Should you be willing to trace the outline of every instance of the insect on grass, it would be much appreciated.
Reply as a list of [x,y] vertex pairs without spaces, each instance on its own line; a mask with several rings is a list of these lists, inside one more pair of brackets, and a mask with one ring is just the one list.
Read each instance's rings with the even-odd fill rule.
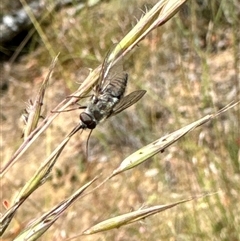
[[93,90],[94,92],[88,104],[85,109],[80,115],[80,122],[72,131],[68,136],[71,136],[81,129],[91,129],[90,135],[94,128],[98,125],[98,123],[108,118],[121,112],[127,108],[134,104],[141,99],[146,92],[145,90],[137,90],[125,96],[124,96],[128,81],[128,75],[123,69],[122,58],[114,65],[114,60],[110,60],[110,54],[108,54],[104,60],[99,77],[96,85]]

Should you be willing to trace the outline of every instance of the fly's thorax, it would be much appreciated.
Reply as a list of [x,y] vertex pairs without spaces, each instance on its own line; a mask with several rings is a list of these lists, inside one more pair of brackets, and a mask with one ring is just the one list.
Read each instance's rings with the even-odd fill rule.
[[106,112],[110,109],[111,109],[119,102],[119,98],[111,95],[107,92],[103,92],[105,93],[101,93],[98,97],[94,96],[91,101],[87,108],[88,110],[88,111],[92,112],[97,109],[100,112]]
[[88,115],[92,116],[92,119],[97,123],[106,118],[112,113],[112,111],[113,107],[120,101],[116,98],[109,98],[109,96],[101,95],[103,96],[99,96],[99,98],[93,102],[90,103],[85,111]]

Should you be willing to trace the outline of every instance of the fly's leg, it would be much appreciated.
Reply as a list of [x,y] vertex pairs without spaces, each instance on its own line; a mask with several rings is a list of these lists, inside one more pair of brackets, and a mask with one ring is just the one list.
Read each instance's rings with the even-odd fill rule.
[[67,112],[79,109],[85,109],[88,107],[86,106],[82,106],[78,103],[75,103],[75,105],[80,105],[78,107],[70,109],[58,111],[59,110],[53,111],[55,110],[51,110],[51,113],[56,113]]

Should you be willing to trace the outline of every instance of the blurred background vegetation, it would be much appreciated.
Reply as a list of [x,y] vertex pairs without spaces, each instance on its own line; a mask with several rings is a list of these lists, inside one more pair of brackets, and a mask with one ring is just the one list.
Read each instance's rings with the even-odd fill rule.
[[[133,50],[131,55],[124,57],[124,67],[129,75],[129,83],[127,93],[137,89],[147,90],[147,94],[134,106],[101,124],[92,132],[86,156],[86,141],[89,131],[74,136],[64,151],[53,170],[49,181],[31,196],[23,205],[4,236],[4,240],[10,240],[31,220],[58,203],[87,181],[101,173],[110,173],[123,159],[136,150],[160,137],[219,109],[239,97],[239,37],[240,3],[236,0],[199,0],[187,2],[176,16],[160,28],[156,29]],[[186,136],[176,143],[144,164],[113,179],[97,192],[78,201],[62,216],[44,236],[42,240],[62,240],[84,230],[98,221],[148,205],[164,204],[207,192],[221,191],[216,195],[184,204],[134,224],[111,231],[81,238],[81,240],[233,240],[240,240],[240,162],[239,158],[240,134],[239,120],[240,110],[238,106]],[[39,21],[42,31],[33,31],[34,25],[28,28],[18,36],[1,46],[1,163],[7,162],[16,148],[20,145],[22,129],[20,118],[28,99],[34,98],[47,72],[52,59],[60,52],[59,60],[48,88],[42,115],[46,116],[60,101],[77,89],[79,85],[87,76],[90,68],[95,68],[102,62],[108,50],[128,33],[143,13],[152,7],[156,1],[136,0],[124,1],[100,1],[95,5],[82,8],[78,3],[50,11],[46,4],[44,21]],[[35,171],[43,159],[48,156],[58,143],[79,121],[80,109],[71,112],[61,113],[36,144],[31,147],[27,154],[10,169],[1,181],[3,200],[11,200]],[[2,16],[22,7],[19,1],[2,2]],[[32,34],[28,41],[24,41],[31,30]],[[22,49],[17,48],[24,42]]]

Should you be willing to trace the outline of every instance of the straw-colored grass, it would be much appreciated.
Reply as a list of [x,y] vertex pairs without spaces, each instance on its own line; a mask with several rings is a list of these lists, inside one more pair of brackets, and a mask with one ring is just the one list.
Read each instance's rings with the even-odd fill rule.
[[[147,90],[147,94],[134,106],[98,125],[91,135],[86,155],[86,142],[89,130],[75,134],[69,141],[56,162],[49,178],[44,184],[29,196],[19,209],[4,234],[4,240],[11,240],[19,234],[31,220],[38,218],[99,175],[93,186],[98,185],[116,169],[125,158],[142,147],[209,114],[214,113],[239,97],[239,36],[238,21],[240,12],[236,1],[205,1],[199,5],[190,0],[175,17],[162,26],[155,29],[128,54],[124,58],[124,67],[129,75],[128,93],[137,89]],[[175,143],[139,166],[113,177],[94,192],[76,201],[51,227],[39,240],[64,240],[82,232],[98,222],[126,213],[161,204],[169,204],[206,193],[219,192],[214,195],[184,203],[165,211],[120,228],[92,235],[79,237],[75,240],[234,240],[240,240],[239,176],[240,168],[239,146],[240,142],[240,110],[238,105],[192,131]],[[4,63],[3,78],[9,80],[9,89],[1,97],[1,128],[2,138],[1,153],[1,167],[10,160],[14,152],[21,144],[22,127],[19,120],[28,99],[36,97],[43,81],[49,72],[49,67],[53,58],[60,53],[52,76],[47,87],[42,108],[42,116],[46,117],[61,101],[76,90],[89,74],[88,68],[94,69],[101,64],[109,49],[129,32],[145,12],[154,5],[155,1],[115,1],[101,2],[97,6],[76,11],[77,6],[72,6],[53,13],[48,17],[49,24],[42,26],[44,36],[35,34],[31,41],[29,54],[22,56],[10,66]],[[11,204],[25,184],[30,180],[44,161],[79,121],[80,110],[60,113],[46,130],[1,178],[2,202]],[[2,204],[0,213],[6,213]],[[43,123],[40,117],[39,124]]]

